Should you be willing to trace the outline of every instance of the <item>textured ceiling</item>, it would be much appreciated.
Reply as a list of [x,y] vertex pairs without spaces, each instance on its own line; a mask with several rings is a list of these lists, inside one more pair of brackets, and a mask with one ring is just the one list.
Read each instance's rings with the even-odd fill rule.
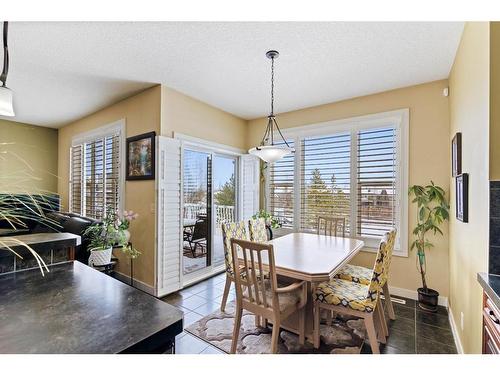
[[15,96],[16,121],[54,127],[59,127],[151,86],[160,83],[245,119],[250,119],[266,115],[269,111],[270,61],[264,56],[268,49],[279,49],[280,56],[276,63],[276,113],[283,112],[444,78],[448,77],[463,28],[463,23],[453,22],[384,23],[354,22],[309,23],[277,22],[234,23],[220,22],[203,23],[161,22],[154,23],[136,22],[73,22],[67,23],[11,22],[9,31],[10,69],[8,84]]

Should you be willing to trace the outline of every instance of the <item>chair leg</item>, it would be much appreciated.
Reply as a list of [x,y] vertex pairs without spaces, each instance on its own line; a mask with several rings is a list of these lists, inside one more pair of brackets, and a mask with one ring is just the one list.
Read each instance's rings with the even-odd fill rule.
[[386,282],[383,287],[383,293],[385,300],[385,304],[387,308],[388,315],[391,320],[395,320],[396,319],[392,302],[391,297],[389,292],[388,283]]
[[364,321],[369,340],[371,348],[373,354],[380,354],[379,345],[377,340],[377,336],[374,324],[374,320],[373,313],[370,313],[365,316]]
[[271,341],[271,353],[276,355],[278,347],[278,342],[280,331],[280,323],[279,319],[275,318],[273,322],[272,334]]
[[314,303],[314,311],[313,332],[313,343],[315,348],[318,349],[320,345],[320,307],[318,303]]
[[224,312],[225,310],[226,304],[228,297],[231,285],[231,279],[226,274],[226,279],[223,296],[221,304],[221,311]]
[[374,322],[377,335],[378,339],[379,342],[385,344],[386,342],[386,335],[384,325],[382,320],[386,318],[381,315],[382,308],[381,310],[380,306],[378,302],[377,305],[374,312],[373,311],[374,317]]
[[299,309],[299,343],[300,345],[304,345],[305,343],[305,306]]
[[240,329],[241,325],[242,311],[243,309],[239,306],[237,306],[235,313],[235,317],[233,333],[231,349],[230,354],[235,354],[237,349],[239,334]]
[[255,315],[255,325],[256,327],[260,327],[261,326],[261,322],[260,317],[259,315]]
[[379,310],[379,313],[381,321],[384,334],[387,338],[389,335],[389,333],[384,311],[382,302],[379,300],[377,309]]

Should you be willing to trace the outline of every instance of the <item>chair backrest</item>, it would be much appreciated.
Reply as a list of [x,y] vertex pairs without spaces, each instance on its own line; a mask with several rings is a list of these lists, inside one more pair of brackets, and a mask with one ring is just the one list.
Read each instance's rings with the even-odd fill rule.
[[234,275],[232,258],[231,243],[232,238],[243,240],[248,240],[245,221],[239,221],[241,222],[222,223],[221,226],[222,231],[226,271],[230,276]]
[[317,234],[322,234],[326,235],[333,236],[345,237],[345,218],[341,217],[333,217],[319,216],[317,224]]
[[237,299],[260,308],[269,309],[279,309],[279,303],[278,296],[276,292],[277,286],[277,280],[273,247],[271,244],[260,243],[243,240],[231,239],[233,266],[235,270],[235,279]]
[[250,241],[259,242],[267,242],[268,238],[265,220],[264,218],[259,218],[257,219],[250,219],[248,222]]
[[195,222],[195,223],[192,236],[192,240],[206,239],[207,238],[208,230],[208,220],[206,219],[200,219]]
[[384,236],[380,243],[379,248],[377,252],[375,263],[373,268],[371,280],[368,289],[368,293],[367,298],[375,302],[381,289],[383,285],[384,269],[386,253],[387,242],[385,236]]
[[385,251],[386,253],[384,259],[383,272],[381,285],[383,286],[387,281],[388,279],[392,256],[395,244],[396,235],[397,233],[396,229],[392,229],[385,234],[381,241],[381,242],[385,242]]

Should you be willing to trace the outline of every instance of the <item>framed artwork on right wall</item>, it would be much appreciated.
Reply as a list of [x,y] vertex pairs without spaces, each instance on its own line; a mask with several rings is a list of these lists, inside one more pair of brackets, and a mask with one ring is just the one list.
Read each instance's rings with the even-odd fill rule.
[[456,179],[456,218],[464,223],[468,223],[468,183],[469,177],[467,173],[463,173],[455,177]]
[[452,176],[455,177],[462,173],[462,137],[460,132],[456,133],[452,140]]

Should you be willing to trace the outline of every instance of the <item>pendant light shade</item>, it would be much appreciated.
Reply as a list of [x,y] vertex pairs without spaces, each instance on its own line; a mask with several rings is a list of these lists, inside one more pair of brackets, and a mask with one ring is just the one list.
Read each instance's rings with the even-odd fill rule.
[[13,95],[12,91],[8,88],[3,86],[0,86],[0,115],[3,116],[13,117],[15,115],[13,107]]
[[287,146],[275,146],[277,145],[271,146],[272,145],[264,146],[255,147],[249,150],[249,153],[258,157],[264,161],[268,163],[272,163],[279,160],[285,156],[292,153],[292,149]]
[[3,22],[3,46],[4,60],[3,69],[0,76],[0,81],[3,83],[0,87],[0,115],[3,116],[13,117],[15,115],[13,107],[13,92],[6,85],[7,78],[8,74],[9,64],[9,55],[7,43],[8,35],[8,22]]
[[[275,119],[274,112],[274,61],[279,55],[278,51],[272,50],[266,53],[266,55],[271,61],[271,111],[268,117],[268,124],[260,145],[249,150],[249,153],[258,157],[267,163],[273,163],[288,155],[295,151],[287,142],[284,138]],[[281,138],[280,144],[275,144],[274,136],[275,134],[275,130]]]

